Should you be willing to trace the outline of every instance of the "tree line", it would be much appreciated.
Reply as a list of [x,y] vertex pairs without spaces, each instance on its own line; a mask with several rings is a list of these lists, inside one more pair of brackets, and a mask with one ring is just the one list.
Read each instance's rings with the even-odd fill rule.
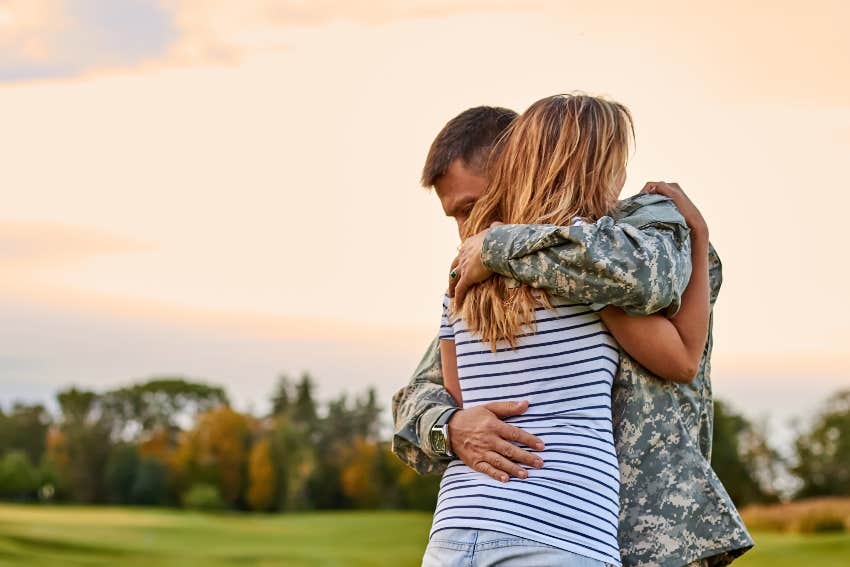
[[61,501],[82,503],[271,511],[349,508],[400,508],[427,509],[433,505],[439,478],[418,476],[391,453],[388,441],[379,439],[380,411],[374,388],[350,399],[345,393],[321,407],[315,398],[315,381],[305,372],[297,382],[281,376],[271,397],[271,411],[262,417],[234,410],[224,389],[178,377],[157,379],[101,393],[71,387],[58,393],[55,416],[40,405],[15,404],[7,413],[0,412],[0,498],[22,501]]
[[796,426],[797,430],[789,452],[781,453],[769,443],[763,426],[759,427],[731,409],[729,405],[720,401],[715,402],[715,416],[711,464],[737,506],[755,503],[765,503],[825,496],[850,496],[850,390],[838,392],[825,401],[804,427]]
[[[101,393],[72,387],[57,393],[55,413],[41,405],[17,403],[0,415],[0,498],[19,501],[44,501],[266,511],[355,508],[432,509],[439,484],[439,476],[418,476],[391,453],[389,441],[380,438],[380,408],[373,387],[352,397],[342,394],[322,405],[315,398],[315,381],[306,372],[296,381],[281,375],[270,397],[270,411],[264,416],[234,410],[224,389],[179,377],[154,379]],[[712,465],[737,505],[776,501],[787,495],[777,488],[780,475],[791,475],[797,482],[792,498],[831,495],[850,495],[850,390],[834,395],[794,441],[792,454],[783,456],[768,443],[762,430],[721,402],[716,402]]]

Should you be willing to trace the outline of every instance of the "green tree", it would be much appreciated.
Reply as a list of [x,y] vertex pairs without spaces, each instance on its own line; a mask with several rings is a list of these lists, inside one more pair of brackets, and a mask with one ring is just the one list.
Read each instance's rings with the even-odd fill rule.
[[32,463],[37,463],[40,459],[45,450],[46,434],[51,422],[50,415],[43,406],[38,404],[30,405],[16,402],[12,407],[11,412],[6,415],[0,410],[0,455],[10,450],[21,450],[25,452]]
[[138,465],[130,491],[130,503],[146,506],[164,505],[168,503],[168,491],[167,470],[165,465],[156,458],[142,458]]
[[355,421],[353,412],[349,410],[347,395],[341,392],[338,398],[329,402],[325,416],[317,422],[314,449],[316,456],[316,464],[307,480],[307,490],[312,504],[317,508],[328,509],[349,508],[353,501],[346,495],[342,480],[343,472],[351,455],[350,449],[356,436],[354,425]]
[[43,454],[38,466],[37,472],[39,480],[39,497],[44,500],[63,499],[67,497],[67,486],[60,472],[60,468],[50,455],[48,451]]
[[108,413],[102,411],[99,396],[93,392],[72,388],[61,392],[57,396],[61,414],[58,429],[52,449],[53,460],[60,468],[62,476],[67,482],[68,490],[72,499],[83,502],[102,502],[108,500],[105,485],[105,470],[107,461],[112,448],[112,438],[113,424]]
[[717,400],[714,405],[714,424],[711,465],[723,483],[734,503],[739,507],[754,502],[770,502],[778,499],[773,486],[779,461],[778,454],[769,447],[763,434],[747,419],[734,411],[724,402]]
[[153,379],[105,393],[102,397],[101,405],[104,413],[109,414],[119,437],[127,439],[137,439],[158,430],[163,430],[176,435],[179,430],[180,419],[191,420],[198,414],[228,403],[227,395],[222,388],[198,382],[189,381],[181,377],[165,377]]
[[288,413],[291,408],[292,398],[291,385],[287,375],[281,374],[278,379],[276,386],[271,398],[271,415],[274,416]]
[[295,423],[287,413],[273,417],[270,435],[271,441],[271,457],[275,467],[276,495],[276,508],[286,510],[296,510],[314,507],[307,489],[307,482],[316,466],[316,457],[313,444],[307,434],[306,425]]
[[14,450],[6,453],[0,462],[0,496],[7,498],[23,500],[34,497],[38,484],[38,477],[37,473],[25,452],[20,450]]
[[377,393],[374,387],[370,387],[363,395],[356,398],[353,410],[353,425],[355,434],[360,437],[372,441],[376,441],[379,433],[381,408],[377,403]]
[[135,446],[128,444],[121,444],[112,451],[107,462],[105,473],[105,480],[109,501],[116,504],[126,505],[132,502],[131,493],[135,482],[140,459]]
[[316,431],[318,426],[318,417],[317,406],[314,396],[315,384],[309,373],[304,372],[300,380],[296,385],[295,390],[295,398],[292,409],[292,420],[301,426],[307,435],[312,437]]
[[315,442],[316,465],[307,481],[307,487],[311,502],[317,507],[331,509],[352,507],[374,507],[381,489],[375,484],[381,480],[377,477],[378,455],[376,441],[380,409],[377,405],[375,389],[370,389],[350,404],[347,395],[343,393],[328,403],[325,416],[317,422]]
[[800,498],[831,495],[850,495],[850,390],[844,390],[829,399],[815,418],[808,431],[800,434],[795,441],[794,446],[796,463],[790,470],[803,482],[796,496]]

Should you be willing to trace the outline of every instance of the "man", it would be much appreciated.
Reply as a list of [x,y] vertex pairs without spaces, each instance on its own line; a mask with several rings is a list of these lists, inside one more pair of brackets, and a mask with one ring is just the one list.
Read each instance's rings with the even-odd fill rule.
[[[620,544],[624,565],[725,565],[753,545],[729,497],[709,465],[713,408],[699,401],[710,397],[709,363],[711,334],[696,379],[690,384],[680,385],[655,378],[621,349],[620,366],[613,393],[613,418],[621,478]],[[453,266],[450,286],[458,295],[493,272],[576,302],[616,305],[637,316],[665,309],[673,317],[690,276],[690,251],[687,226],[670,200],[657,195],[641,195],[622,201],[616,212],[592,225],[565,227],[541,226],[497,226],[465,241]],[[442,384],[438,342],[432,342],[409,384],[393,397],[394,428],[393,449],[400,458],[421,473],[441,472],[454,454],[470,466],[501,481],[519,474],[519,463],[538,467],[537,457],[521,447],[539,448],[540,439],[502,421],[504,417],[521,414],[527,409],[526,401],[500,402],[459,410]],[[460,229],[474,203],[486,188],[486,164],[495,142],[516,114],[506,109],[479,107],[462,113],[447,124],[432,144],[421,179],[424,186],[434,187],[447,215],[455,218]],[[720,261],[711,249],[711,303],[716,299],[721,279]]]

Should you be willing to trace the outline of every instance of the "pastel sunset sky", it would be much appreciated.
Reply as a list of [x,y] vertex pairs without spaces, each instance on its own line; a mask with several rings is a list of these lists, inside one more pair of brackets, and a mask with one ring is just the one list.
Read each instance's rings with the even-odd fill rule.
[[803,415],[837,388],[850,385],[850,325],[848,232],[850,144],[850,4],[843,2],[620,2],[172,0],[0,0],[0,318],[0,402],[50,400],[57,388],[73,384],[100,389],[159,374],[182,374],[224,384],[240,407],[262,410],[278,372],[312,371],[325,398],[375,384],[387,408],[392,392],[405,383],[438,324],[439,306],[458,235],[434,195],[417,186],[418,176],[431,139],[448,119],[469,106],[489,103],[521,110],[545,95],[575,90],[606,95],[628,105],[636,118],[637,141],[624,196],[638,191],[645,180],[677,180],[703,209],[724,264],[725,283],[715,312],[714,392],[754,417]]

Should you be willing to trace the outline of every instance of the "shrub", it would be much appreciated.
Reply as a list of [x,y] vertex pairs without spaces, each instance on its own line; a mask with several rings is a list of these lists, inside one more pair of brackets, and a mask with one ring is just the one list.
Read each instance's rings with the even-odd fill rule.
[[802,533],[818,533],[834,531],[850,530],[850,498],[840,497],[817,498],[770,505],[752,505],[742,509],[742,516],[748,528],[755,530],[795,532]]
[[197,510],[219,510],[223,508],[225,504],[217,487],[211,484],[205,483],[198,483],[191,486],[183,495],[182,502],[184,507]]
[[832,510],[812,510],[799,518],[796,524],[796,532],[807,534],[816,533],[840,532],[845,530],[845,517]]

